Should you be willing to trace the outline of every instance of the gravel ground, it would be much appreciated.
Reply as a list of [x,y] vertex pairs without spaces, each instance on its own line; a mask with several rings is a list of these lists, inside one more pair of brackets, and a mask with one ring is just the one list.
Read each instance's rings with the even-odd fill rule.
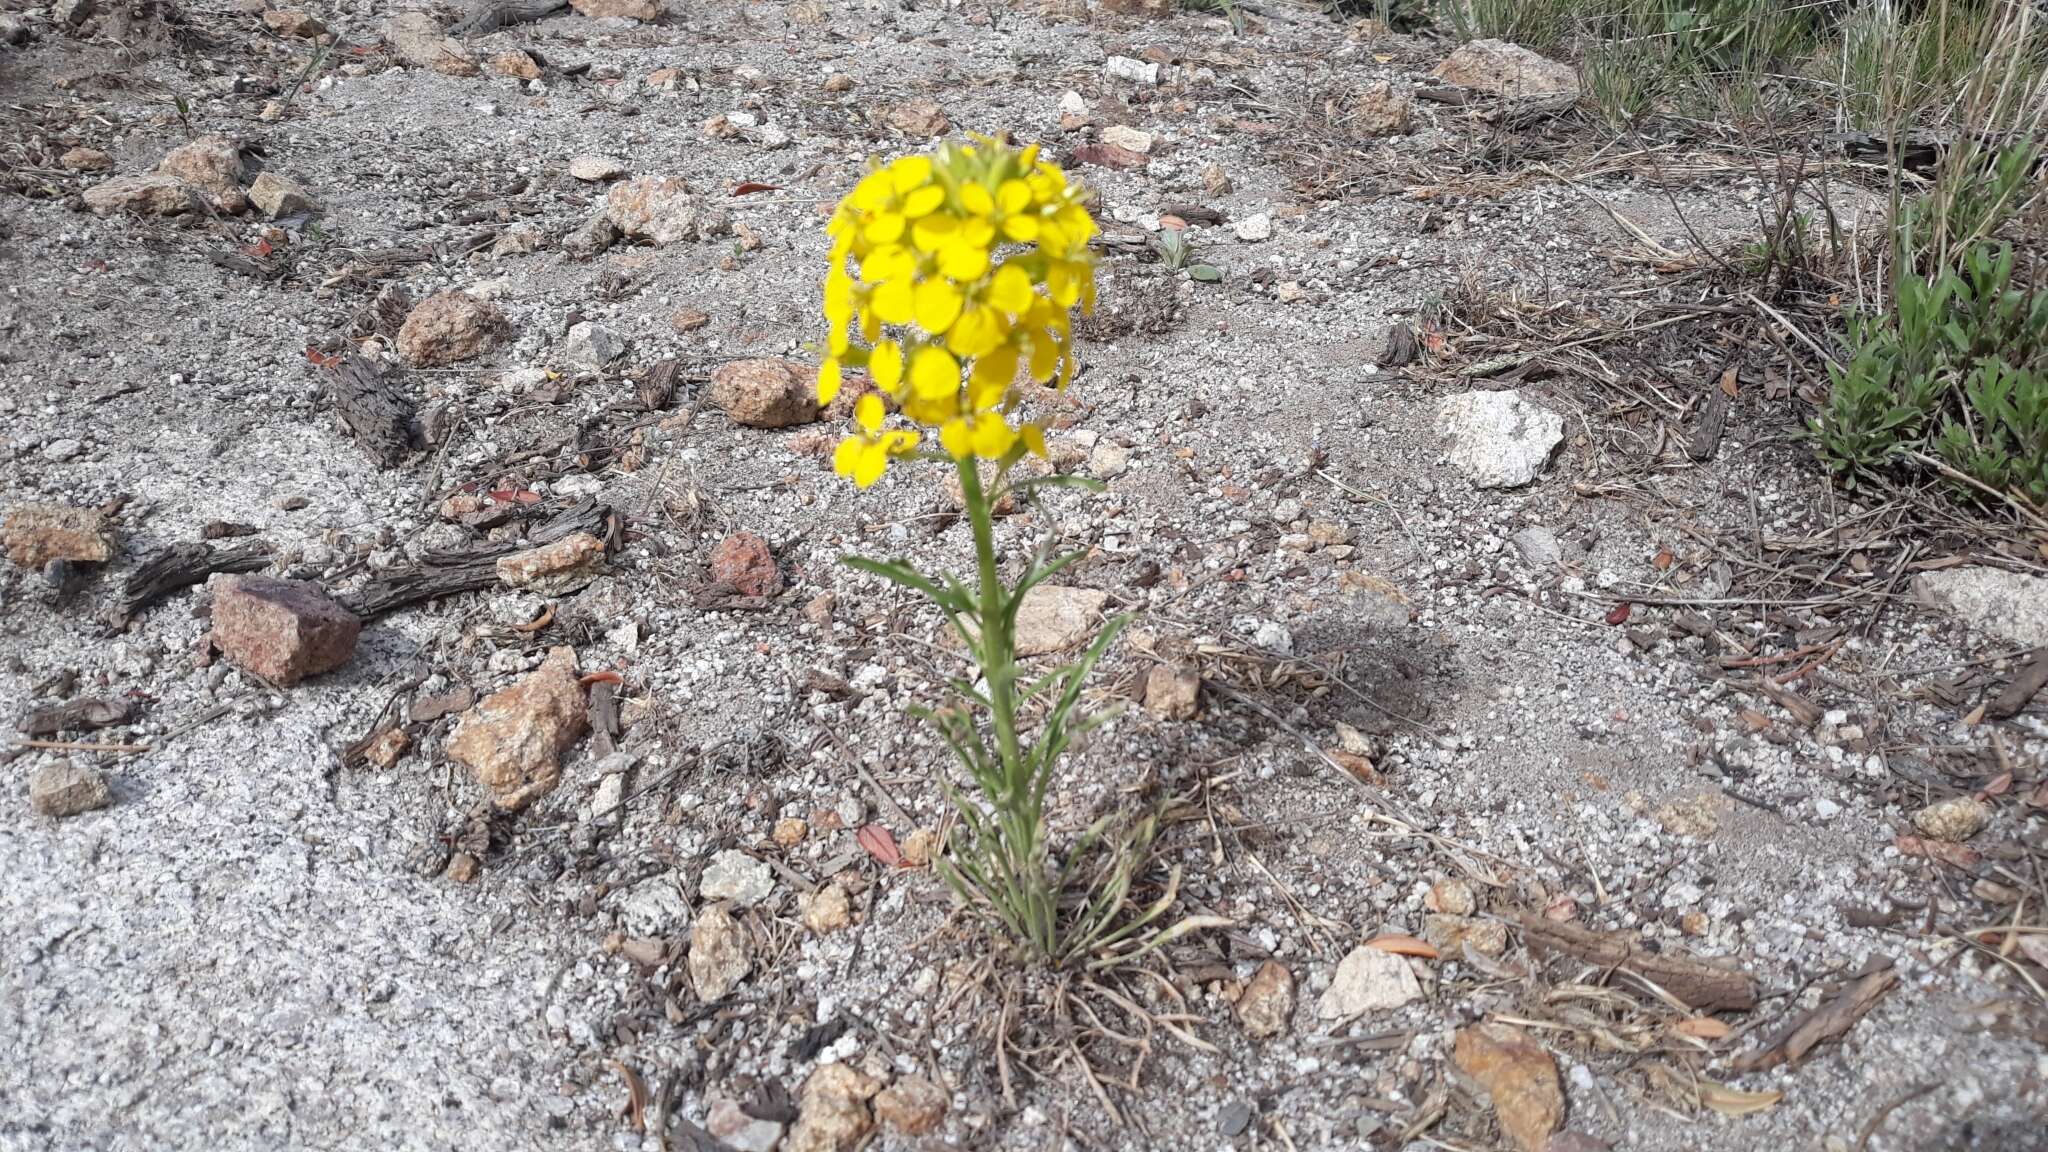
[[[1963,721],[2011,672],[2016,641],[1894,597],[1881,609],[1743,605],[1760,554],[1730,555],[1727,541],[1810,541],[1772,554],[1904,593],[1905,540],[1835,548],[1871,522],[1793,443],[1799,407],[1749,365],[1720,451],[1697,465],[1659,439],[1718,377],[1710,351],[1648,334],[1610,347],[1611,384],[1527,372],[1519,395],[1562,418],[1563,447],[1529,487],[1475,491],[1445,448],[1437,410],[1493,345],[1469,335],[1435,367],[1381,365],[1389,328],[1436,316],[1573,318],[1700,291],[1658,278],[1596,196],[1676,253],[1752,232],[1766,189],[1735,164],[1600,165],[1584,124],[1503,130],[1418,101],[1412,133],[1377,142],[1312,136],[1321,101],[1380,77],[1419,79],[1445,47],[1275,6],[1242,32],[1193,12],[1154,20],[1093,9],[705,1],[649,25],[564,12],[465,41],[480,75],[398,66],[381,4],[308,5],[337,41],[324,52],[237,7],[149,5],[67,26],[58,10],[7,8],[31,35],[0,54],[11,135],[0,244],[0,503],[120,504],[117,558],[62,601],[39,574],[0,564],[0,695],[23,710],[84,694],[131,699],[130,723],[63,738],[149,749],[0,751],[0,1148],[675,1147],[721,1097],[772,1116],[824,1064],[943,1084],[951,1103],[933,1135],[881,1124],[878,1147],[1514,1147],[1451,1054],[1454,1031],[1490,1015],[1526,1022],[1561,1069],[1571,1129],[1627,1150],[2048,1149],[2041,966],[1969,946],[1956,933],[2040,915],[2044,820],[2023,802],[2048,755],[2042,705],[1999,724]],[[861,494],[829,473],[830,427],[742,428],[708,400],[707,376],[731,359],[809,355],[827,207],[873,155],[919,147],[923,100],[961,131],[1012,131],[1064,153],[1118,124],[1157,136],[1143,168],[1086,167],[1113,243],[1079,386],[1053,407],[1061,467],[1105,477],[1105,495],[1063,491],[1001,523],[1002,546],[1088,548],[1071,578],[1137,618],[1098,676],[1097,705],[1134,698],[1155,662],[1198,667],[1207,683],[1193,721],[1128,709],[1068,761],[1054,795],[1058,831],[1177,796],[1160,863],[1184,865],[1183,907],[1237,920],[1170,953],[1171,978],[1132,983],[1152,1014],[1184,1013],[1200,1048],[1154,1027],[1135,1055],[1048,1005],[1094,1005],[1105,1028],[1140,1029],[1084,987],[1000,966],[928,869],[879,868],[855,828],[939,829],[941,752],[903,713],[959,665],[929,611],[835,562],[851,550],[959,567],[971,543],[935,475],[907,467]],[[281,573],[339,591],[479,535],[438,511],[461,488],[536,493],[545,511],[594,494],[620,517],[605,576],[567,597],[494,587],[378,617],[342,669],[283,689],[204,656],[207,593],[178,592],[113,633],[97,617],[142,556],[227,520],[255,527]],[[484,791],[442,753],[454,718],[407,723],[413,744],[389,769],[342,761],[391,702],[513,683],[558,643],[620,677],[623,761],[578,743],[554,792],[491,832],[472,881],[445,870]],[[510,334],[478,358],[393,375],[447,436],[385,468],[336,423],[309,351],[391,357],[372,305],[384,285],[492,300]],[[1729,960],[1766,993],[1727,1038],[1689,1039],[1654,994],[1597,992],[1598,968],[1532,961],[1515,917],[1525,912],[1633,934],[1649,949]],[[311,218],[93,216],[76,196],[205,132],[238,141],[248,165],[299,180],[321,205]],[[1422,997],[1351,1022],[1316,1015],[1341,958],[1370,936],[1427,933],[1454,880],[1476,889],[1476,922],[1509,926],[1504,953],[1415,962]],[[732,233],[575,259],[563,247],[605,200],[568,168],[586,154],[689,182]],[[1900,981],[1859,1024],[1794,1067],[1742,1074],[1730,1064],[1877,956],[1893,959]],[[736,910],[751,969],[727,997],[703,1003],[682,961],[736,849],[773,863],[767,896]],[[1902,855],[1894,839],[1928,802],[1978,791],[1993,811],[1960,867]],[[1842,643],[1808,680],[1809,723],[1718,662],[1735,639],[1762,653]],[[710,549],[739,530],[767,540],[789,588],[757,604],[708,586]],[[1221,213],[1192,243],[1225,279],[1203,284],[1134,253],[1164,211],[1193,202]],[[105,772],[112,803],[59,821],[31,810],[28,781],[61,758]],[[1291,969],[1299,998],[1278,1037],[1246,1036],[1232,1009],[1267,958]],[[1696,1107],[1695,1078],[1783,1098],[1739,1119]],[[602,368],[577,363],[566,334],[581,319],[626,345]],[[630,398],[660,360],[680,365],[675,400],[646,414]],[[1592,172],[1581,186],[1503,178],[1534,157]],[[1151,52],[1162,84],[1115,79],[1105,60]],[[77,145],[106,152],[113,172],[69,172],[57,157]],[[529,83],[488,64],[514,47],[546,65]],[[1365,791],[1321,750],[1369,759],[1379,782]],[[1710,599],[1704,633],[1657,599]],[[620,819],[592,802],[628,760]],[[850,925],[816,912],[815,890],[847,893]],[[1020,1042],[996,1059],[1006,996]],[[1061,126],[1073,91],[1093,126]]]

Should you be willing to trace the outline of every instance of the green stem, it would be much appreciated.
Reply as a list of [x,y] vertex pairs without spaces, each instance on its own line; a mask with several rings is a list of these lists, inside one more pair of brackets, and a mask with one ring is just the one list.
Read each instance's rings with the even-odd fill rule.
[[1005,627],[1005,593],[995,553],[993,539],[992,510],[983,491],[977,462],[971,457],[956,462],[975,541],[979,574],[980,651],[978,657],[988,687],[992,718],[997,737],[1008,795],[992,798],[1006,809],[1013,809],[1023,782],[1019,780],[1022,760],[1015,721],[1015,664],[1014,641],[1010,628]]

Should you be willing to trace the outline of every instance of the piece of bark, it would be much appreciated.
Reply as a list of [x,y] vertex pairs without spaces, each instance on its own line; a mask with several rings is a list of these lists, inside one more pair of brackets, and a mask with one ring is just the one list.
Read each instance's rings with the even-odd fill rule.
[[615,750],[615,740],[619,732],[619,726],[613,684],[601,680],[593,683],[588,694],[587,717],[591,734],[590,741],[592,756],[600,760]]
[[416,440],[411,407],[374,364],[350,353],[332,370],[326,387],[335,410],[364,451],[382,467],[397,467],[411,451]]
[[84,698],[31,710],[23,715],[17,726],[19,731],[32,738],[54,737],[66,731],[80,731],[108,727],[126,722],[132,713],[132,701],[121,697]]
[[1766,680],[1760,680],[1757,685],[1763,693],[1792,715],[1793,719],[1803,727],[1812,728],[1819,722],[1823,714],[1819,707],[1796,693],[1773,686]]
[[1413,329],[1406,323],[1397,323],[1389,329],[1381,360],[1382,366],[1399,367],[1413,363],[1419,358],[1420,348]]
[[1724,433],[1731,402],[1727,394],[1719,388],[1713,388],[1698,420],[1688,438],[1686,446],[1689,457],[1696,462],[1709,461],[1717,452]]
[[481,36],[502,28],[522,23],[536,21],[570,6],[567,0],[473,0],[464,18],[448,29],[448,34],[455,36]]
[[1173,203],[1162,206],[1159,210],[1160,215],[1173,215],[1190,224],[1217,225],[1222,224],[1225,218],[1223,213],[1217,209],[1194,203]]
[[256,540],[237,548],[216,547],[205,543],[185,543],[174,545],[151,554],[125,582],[118,602],[107,609],[103,619],[112,628],[121,629],[141,611],[169,594],[202,582],[215,573],[241,574],[259,571],[271,562],[270,546],[266,541]]
[[497,560],[504,555],[545,544],[582,531],[603,537],[612,509],[588,496],[553,518],[529,529],[525,540],[492,542],[468,549],[424,552],[419,562],[407,568],[380,576],[352,595],[340,598],[343,605],[365,620],[432,599],[498,586]]
[[665,409],[673,399],[680,365],[673,357],[656,363],[637,387],[637,399],[642,409],[651,412]]
[[1988,718],[2004,720],[2017,716],[2048,683],[2048,647],[2037,648],[2026,663],[2021,666],[2012,679],[1996,698],[1986,705],[1985,714]]
[[1605,933],[1545,919],[1538,914],[1524,913],[1519,920],[1525,942],[1534,952],[1566,955],[1603,968],[1627,970],[1659,987],[1697,1011],[1748,1010],[1758,1002],[1755,982],[1749,974],[1728,966],[1671,954],[1642,951],[1638,941],[1626,933]]
[[1743,1055],[1734,1061],[1735,1070],[1745,1073],[1769,1069],[1781,1064],[1796,1064],[1821,1043],[1845,1034],[1897,983],[1898,975],[1891,959],[1886,957],[1877,960],[1860,975],[1815,1008],[1797,1018],[1762,1049]]

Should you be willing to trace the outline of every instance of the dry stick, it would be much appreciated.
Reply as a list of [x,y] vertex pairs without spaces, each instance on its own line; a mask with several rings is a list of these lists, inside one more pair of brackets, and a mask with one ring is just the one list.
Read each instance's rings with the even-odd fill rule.
[[1771,317],[1781,329],[1797,338],[1828,364],[1834,365],[1838,362],[1816,342],[1788,320],[1783,314],[1763,301],[1752,292],[1745,292],[1744,298]]
[[15,747],[50,750],[87,751],[132,754],[150,751],[152,746],[145,744],[124,744],[93,742],[14,738],[13,743]]
[[1684,259],[1682,255],[1666,248],[1654,240],[1639,226],[1573,179],[1544,164],[1536,164],[1534,168],[1569,186],[1607,213],[1618,224],[1661,259],[1676,261]]

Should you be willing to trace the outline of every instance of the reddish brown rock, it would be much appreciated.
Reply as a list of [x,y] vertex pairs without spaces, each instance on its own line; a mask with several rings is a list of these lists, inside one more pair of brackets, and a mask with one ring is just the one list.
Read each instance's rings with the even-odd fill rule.
[[241,213],[249,204],[241,183],[244,169],[238,148],[222,136],[210,134],[173,149],[162,158],[156,170],[159,175],[174,177],[199,194],[216,209],[227,214]]
[[250,575],[217,577],[213,582],[212,633],[214,647],[232,664],[279,686],[289,686],[307,677],[340,668],[352,657],[363,624],[355,615],[329,598],[321,587],[313,582]]
[[1519,1028],[1501,1024],[1479,1024],[1457,1031],[1452,1058],[1459,1069],[1481,1085],[1490,1097],[1501,1128],[1521,1152],[1544,1152],[1550,1136],[1563,1122],[1566,1104],[1556,1063],[1543,1046]]
[[489,64],[491,69],[501,75],[523,80],[532,80],[541,78],[542,70],[537,61],[527,52],[517,49],[511,49],[491,57]]
[[264,12],[262,18],[267,27],[281,36],[311,39],[323,34],[328,30],[322,22],[303,11],[294,9],[271,9]]
[[75,563],[105,563],[113,557],[114,537],[106,516],[98,510],[47,503],[28,503],[10,510],[0,528],[0,539],[11,562],[25,569],[38,572],[53,559]]
[[908,1135],[922,1135],[934,1131],[943,1120],[951,1101],[950,1093],[941,1085],[930,1079],[918,1076],[905,1076],[874,1097],[873,1108],[877,1120],[890,1129]]
[[1461,44],[1431,73],[1432,77],[1450,84],[1495,95],[1513,98],[1577,94],[1580,86],[1577,74],[1570,66],[1550,59],[1519,45],[1495,39],[1481,39]]
[[140,176],[124,176],[111,178],[85,191],[82,198],[94,215],[105,216],[121,213],[168,217],[192,211],[197,207],[197,198],[192,189],[176,177],[158,174]]
[[781,593],[786,585],[766,541],[758,535],[747,532],[738,532],[726,537],[713,549],[709,564],[711,578],[714,582],[728,586],[744,596],[772,597]]
[[586,730],[586,699],[577,675],[576,654],[570,647],[552,648],[542,666],[517,683],[486,698],[462,718],[446,746],[448,757],[470,768],[480,782],[492,791],[501,807],[519,809],[559,783],[560,757]]
[[783,428],[815,421],[820,411],[816,399],[815,371],[797,363],[778,359],[750,359],[723,364],[713,372],[710,390],[711,399],[739,425],[760,428]]
[[402,325],[397,337],[398,351],[410,364],[423,367],[446,365],[473,358],[487,350],[505,328],[504,318],[491,304],[459,291],[448,290],[434,294],[415,306]]
[[887,119],[890,126],[913,137],[928,138],[943,136],[951,129],[950,122],[938,103],[927,98],[916,98],[896,106],[888,114]]
[[60,158],[60,164],[69,171],[91,172],[111,170],[113,159],[106,153],[94,148],[80,146],[68,149]]

